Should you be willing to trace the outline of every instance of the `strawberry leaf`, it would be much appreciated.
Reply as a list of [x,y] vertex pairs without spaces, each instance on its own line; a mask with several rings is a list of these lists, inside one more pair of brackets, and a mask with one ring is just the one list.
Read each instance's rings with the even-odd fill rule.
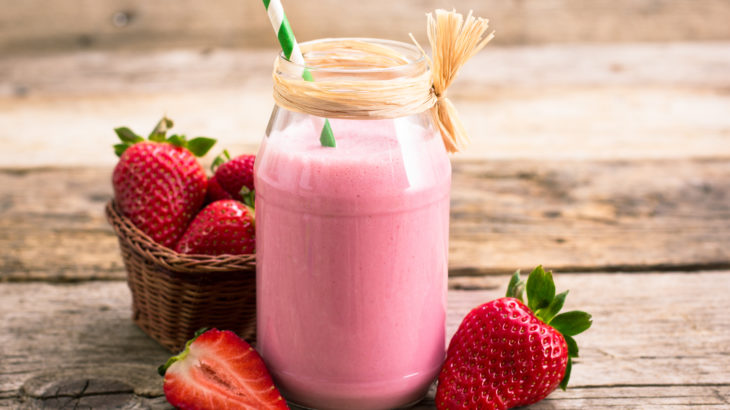
[[166,141],[176,146],[185,148],[186,146],[186,139],[184,135],[172,134],[174,135],[172,135],[166,139]]
[[546,272],[541,265],[533,270],[528,277],[526,285],[527,298],[528,302],[528,306],[534,313],[539,309],[548,307],[552,302],[555,296],[555,287],[551,272]]
[[517,270],[513,275],[510,280],[506,293],[506,297],[512,297],[517,299],[524,303],[523,296],[525,284],[525,281],[520,279],[519,270]]
[[536,313],[537,316],[546,323],[550,324],[551,320],[557,315],[562,308],[564,304],[565,299],[568,293],[567,289],[566,291],[556,295],[553,299],[550,305]]
[[231,159],[229,152],[225,148],[222,153],[216,157],[211,165],[211,171],[215,173],[215,172],[218,167]]
[[578,351],[578,346],[575,340],[570,336],[565,336],[564,334],[564,338],[566,342],[568,350],[568,353],[569,357],[578,357],[579,349]]
[[255,192],[254,190],[250,190],[247,186],[244,185],[240,190],[240,194],[242,198],[243,203],[251,208],[254,208],[255,200]]
[[215,139],[204,137],[197,137],[187,142],[187,147],[195,156],[202,157],[215,145],[216,141]]
[[125,143],[119,143],[121,144],[116,144],[113,146],[115,154],[119,157],[125,152],[127,148],[128,148],[133,144]]
[[549,324],[565,336],[574,336],[590,328],[592,321],[591,315],[585,312],[579,311],[572,311],[568,312],[555,316]]
[[173,127],[173,121],[165,116],[157,123],[157,124],[153,130],[149,135],[148,138],[150,141],[161,142],[165,141],[166,137],[166,134],[169,129]]
[[567,385],[569,381],[572,368],[572,358],[569,357],[566,369],[565,374],[559,385],[562,390],[565,391],[567,387]]
[[136,134],[127,127],[120,127],[113,129],[121,141],[125,143],[133,144],[137,142],[144,141],[142,137]]

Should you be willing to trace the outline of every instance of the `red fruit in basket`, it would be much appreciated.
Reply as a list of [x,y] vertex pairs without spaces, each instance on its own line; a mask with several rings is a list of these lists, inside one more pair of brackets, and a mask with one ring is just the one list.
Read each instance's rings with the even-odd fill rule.
[[214,160],[212,167],[214,175],[211,179],[221,187],[225,194],[216,190],[216,192],[209,192],[208,201],[213,201],[223,199],[240,199],[242,194],[246,195],[242,201],[253,207],[254,175],[253,177],[255,157],[254,155],[241,155],[231,159],[227,149]]
[[127,217],[139,228],[157,242],[168,247],[173,247],[203,203],[205,196],[207,181],[204,170],[195,157],[203,155],[211,148],[216,140],[201,137],[188,141],[182,135],[173,135],[167,138],[166,131],[173,125],[171,120],[164,117],[150,135],[149,140],[145,140],[125,127],[114,129],[123,143],[115,145],[115,150],[120,159],[114,170],[112,180],[116,203],[123,214]]
[[211,329],[195,336],[192,340],[188,341],[184,351],[168,360],[158,371],[164,376],[164,392],[169,403],[178,408],[185,409],[288,409],[287,405],[276,388],[259,354],[243,340],[231,331],[222,331]]
[[233,196],[223,189],[218,182],[216,177],[212,176],[208,181],[208,185],[205,202],[210,203],[214,202],[218,200],[229,199],[234,199]]
[[236,200],[220,200],[212,203],[205,207],[192,221],[175,248],[178,253],[192,254],[220,255],[225,254],[251,254],[255,252],[255,222],[253,209]]
[[[491,301],[472,310],[465,318],[450,342],[446,359],[439,376],[436,398],[437,409],[504,409],[532,404],[543,399],[559,386],[564,389],[567,385],[572,365],[572,357],[578,357],[578,348],[573,336],[588,329],[591,324],[591,315],[576,310],[557,315],[563,304],[568,291],[556,295],[551,273],[538,266],[528,277],[526,288],[517,272],[512,278],[506,297]],[[527,288],[528,306],[522,302],[522,292]]]

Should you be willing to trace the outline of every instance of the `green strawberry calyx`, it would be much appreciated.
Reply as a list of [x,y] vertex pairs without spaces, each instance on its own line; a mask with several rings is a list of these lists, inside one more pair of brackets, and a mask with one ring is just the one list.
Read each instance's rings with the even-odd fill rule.
[[[172,144],[179,147],[186,148],[196,156],[201,157],[205,155],[213,146],[216,142],[215,139],[204,137],[198,137],[188,140],[185,135],[174,134],[167,137],[167,131],[173,127],[173,121],[164,115],[149,135],[147,140],[160,143],[164,142]],[[129,147],[139,142],[146,141],[143,137],[135,133],[129,127],[119,127],[114,129],[121,142],[114,145],[115,154],[120,157]]]
[[211,170],[214,174],[219,166],[220,167],[223,164],[231,160],[231,157],[227,149],[224,149],[221,154],[218,155],[213,161],[211,165]]
[[239,192],[241,196],[242,202],[253,211],[255,207],[255,190],[250,189],[244,185]]
[[158,366],[158,372],[160,376],[164,376],[168,368],[175,362],[184,360],[188,355],[190,350],[190,346],[197,338],[208,330],[208,328],[202,328],[196,331],[192,339],[187,341],[185,347],[182,352],[177,355],[171,357],[167,360],[165,364]]
[[544,270],[542,266],[537,266],[529,275],[526,282],[520,278],[519,270],[514,273],[510,280],[507,291],[505,296],[516,298],[524,303],[523,294],[527,292],[527,305],[537,318],[555,329],[563,335],[568,348],[568,361],[565,374],[560,384],[562,390],[566,389],[570,376],[573,357],[578,357],[578,346],[573,336],[581,333],[590,328],[592,321],[591,315],[582,311],[571,311],[558,314],[564,304],[568,291],[563,292],[556,295],[552,272]]

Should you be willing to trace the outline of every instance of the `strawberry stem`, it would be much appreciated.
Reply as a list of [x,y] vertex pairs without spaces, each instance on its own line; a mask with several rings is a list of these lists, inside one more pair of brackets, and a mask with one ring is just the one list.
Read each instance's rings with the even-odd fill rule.
[[164,115],[160,121],[157,124],[151,133],[149,134],[148,139],[151,141],[162,142],[165,140],[167,131],[174,126],[173,121],[165,116]]

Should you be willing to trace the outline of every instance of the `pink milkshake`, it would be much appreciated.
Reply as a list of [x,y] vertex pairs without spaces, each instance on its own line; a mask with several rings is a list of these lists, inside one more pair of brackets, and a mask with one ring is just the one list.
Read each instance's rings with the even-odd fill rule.
[[337,140],[337,148],[321,147],[319,141],[322,119],[277,108],[257,158],[256,169],[256,197],[258,324],[257,347],[285,398],[297,404],[320,409],[383,409],[406,405],[422,398],[437,375],[445,353],[445,329],[450,175],[452,170],[441,137],[433,128],[427,114],[388,120],[330,120]]

